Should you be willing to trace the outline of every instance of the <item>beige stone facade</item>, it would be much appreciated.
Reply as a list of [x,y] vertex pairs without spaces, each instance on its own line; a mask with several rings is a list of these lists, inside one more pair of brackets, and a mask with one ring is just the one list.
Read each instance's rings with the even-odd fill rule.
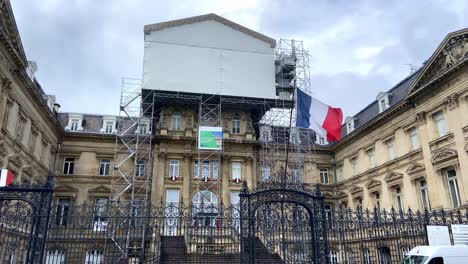
[[[449,34],[422,68],[388,91],[378,95],[375,102],[355,116],[346,120],[342,141],[333,145],[316,145],[303,168],[302,179],[309,190],[318,183],[325,194],[327,204],[334,206],[397,208],[408,209],[468,207],[468,29]],[[9,27],[9,32],[2,32],[0,75],[0,166],[15,171],[17,183],[39,183],[44,181],[56,157],[55,169],[56,198],[70,201],[94,203],[97,198],[108,198],[110,194],[115,146],[115,124],[113,117],[72,113],[61,113],[56,116],[38,83],[28,75],[28,66],[9,5],[2,5],[1,22]],[[167,190],[178,190],[178,200],[188,204],[202,185],[194,170],[199,155],[196,146],[197,124],[197,110],[180,108],[175,105],[162,110],[160,120],[168,120],[163,124],[156,124],[154,131],[153,159],[151,164],[145,164],[145,172],[151,175],[151,202],[166,201]],[[241,189],[241,184],[233,181],[233,166],[240,166],[240,176],[251,188],[261,181],[262,170],[259,166],[259,141],[248,110],[229,109],[223,112],[224,152],[216,159],[210,159],[210,175],[217,171],[218,185],[211,187],[221,203],[231,204],[231,196]],[[170,179],[170,161],[179,166],[176,180]],[[240,121],[239,132],[232,129],[237,115]],[[180,125],[174,126],[173,122],[175,113],[180,114]],[[112,128],[107,130],[108,119]]]

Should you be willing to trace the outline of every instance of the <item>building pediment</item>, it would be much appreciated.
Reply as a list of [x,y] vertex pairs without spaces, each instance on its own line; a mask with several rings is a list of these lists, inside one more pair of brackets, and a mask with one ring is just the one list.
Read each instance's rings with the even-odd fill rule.
[[382,185],[381,181],[372,179],[366,185],[366,187],[371,193],[376,192],[380,192],[382,187]]
[[96,187],[88,189],[88,194],[92,196],[107,195],[110,193],[111,193],[111,189],[109,187],[102,185]]
[[363,196],[363,187],[357,186],[353,186],[349,191],[353,197],[356,197]]
[[59,193],[78,193],[79,189],[73,186],[69,185],[59,185],[54,188],[54,192]]
[[417,92],[441,77],[445,76],[461,66],[462,65],[468,63],[468,28],[462,30],[450,33],[446,37],[442,42],[422,69],[417,78],[408,91],[408,94],[413,94]]
[[348,193],[342,190],[343,191],[339,191],[337,195],[338,198],[341,199],[346,199],[348,197]]
[[398,185],[401,185],[403,181],[403,175],[402,173],[394,172],[390,172],[385,176],[384,180],[390,188],[391,187]]
[[418,178],[425,177],[425,166],[421,164],[417,163],[414,163],[410,165],[406,171],[406,172],[410,177],[413,181],[414,180]]
[[441,149],[432,154],[432,158],[431,161],[433,164],[437,164],[442,163],[446,161],[457,157],[458,156],[456,150],[448,149]]

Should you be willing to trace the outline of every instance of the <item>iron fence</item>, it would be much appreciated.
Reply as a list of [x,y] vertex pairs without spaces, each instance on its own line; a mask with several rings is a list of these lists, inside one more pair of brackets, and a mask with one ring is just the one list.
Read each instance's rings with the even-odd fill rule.
[[[203,263],[203,256],[227,255],[234,261],[240,262],[240,227],[241,217],[238,206],[226,207],[213,204],[200,204],[187,206],[175,203],[162,203],[155,206],[141,206],[122,203],[66,204],[60,201],[52,203],[47,214],[41,213],[27,202],[11,198],[0,200],[0,263],[44,263],[48,264],[71,263],[173,263],[177,262],[196,263]],[[427,244],[426,225],[437,225],[468,224],[468,212],[459,210],[415,211],[400,212],[393,210],[362,210],[336,209],[326,211],[324,215],[325,219],[329,263],[377,263],[381,264],[398,263],[407,251],[416,246]],[[272,255],[279,251],[292,251],[276,255],[280,257],[286,255],[295,257],[287,260],[283,258],[281,263],[296,263],[307,259],[307,248],[315,238],[301,233],[309,232],[311,227],[303,224],[311,220],[292,205],[286,206],[286,229],[290,229],[282,244],[275,243],[284,222],[278,221],[278,213],[270,205],[260,208],[261,212],[255,219],[257,223],[255,231],[258,246],[254,250],[266,250]],[[47,220],[47,232],[37,226]],[[42,239],[46,244],[37,243]],[[38,228],[42,232],[35,232]]]

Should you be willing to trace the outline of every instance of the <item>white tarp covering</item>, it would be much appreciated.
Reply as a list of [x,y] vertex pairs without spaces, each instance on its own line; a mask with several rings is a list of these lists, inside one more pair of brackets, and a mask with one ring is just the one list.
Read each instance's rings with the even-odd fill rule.
[[226,95],[264,98],[275,98],[274,59],[274,49],[267,43],[215,21],[204,21],[196,23],[162,29],[148,33],[145,37],[143,88],[170,91]]

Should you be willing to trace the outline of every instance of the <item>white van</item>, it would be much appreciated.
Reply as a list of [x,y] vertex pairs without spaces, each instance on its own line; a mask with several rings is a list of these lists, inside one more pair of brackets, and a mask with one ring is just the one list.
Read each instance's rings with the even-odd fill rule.
[[468,246],[419,246],[414,248],[406,254],[405,258],[399,263],[403,264],[468,264]]

